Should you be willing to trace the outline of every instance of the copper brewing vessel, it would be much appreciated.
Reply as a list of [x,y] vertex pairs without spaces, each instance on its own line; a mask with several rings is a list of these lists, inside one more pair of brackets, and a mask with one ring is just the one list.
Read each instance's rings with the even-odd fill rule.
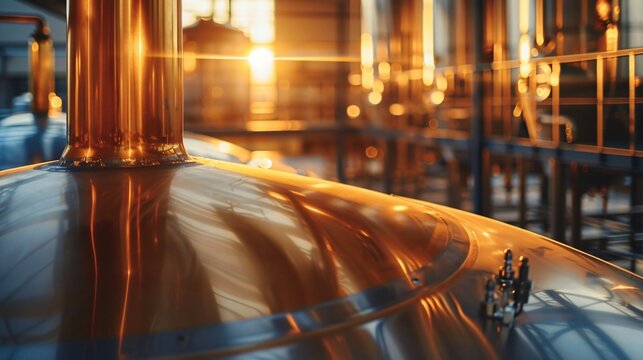
[[[0,310],[4,319],[0,331],[0,358],[178,358],[195,357],[320,359],[525,358],[562,358],[571,354],[634,359],[640,352],[643,279],[543,237],[468,213],[334,183],[227,163],[188,158],[181,143],[180,0],[69,0],[70,138],[62,160],[0,172]],[[485,281],[496,272],[506,247],[530,257],[534,287],[531,301],[510,328],[479,316]]]
[[0,14],[0,22],[9,22],[35,25],[35,30],[32,34],[28,44],[29,50],[29,89],[32,96],[30,113],[22,113],[11,116],[0,121],[0,170],[11,167],[49,160],[60,155],[57,151],[64,143],[64,119],[57,114],[50,114],[50,100],[54,95],[54,48],[47,24],[39,16],[26,15]]

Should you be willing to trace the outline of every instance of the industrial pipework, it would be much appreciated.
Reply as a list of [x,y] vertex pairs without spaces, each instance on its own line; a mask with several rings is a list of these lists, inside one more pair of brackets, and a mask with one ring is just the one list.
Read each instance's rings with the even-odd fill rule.
[[49,111],[50,98],[54,93],[54,47],[47,24],[41,17],[32,15],[26,15],[0,14],[0,22],[9,22],[36,25],[36,30],[32,35],[29,44],[30,72],[30,91],[32,94],[32,112],[37,116],[42,116],[46,117]]

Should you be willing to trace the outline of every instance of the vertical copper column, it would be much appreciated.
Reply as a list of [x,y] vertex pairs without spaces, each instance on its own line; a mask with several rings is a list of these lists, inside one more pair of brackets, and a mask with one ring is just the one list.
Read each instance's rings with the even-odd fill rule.
[[32,96],[32,112],[38,116],[47,116],[49,109],[49,97],[54,93],[54,48],[48,27],[41,17],[36,16],[24,15],[0,15],[0,22],[9,22],[25,24],[33,24],[37,26],[37,30],[33,33],[29,43],[30,77],[29,85]]
[[146,166],[182,162],[190,160],[182,144],[183,110],[183,94],[181,52],[181,0],[68,0],[68,41],[69,139],[61,160],[61,165],[76,167],[113,167]]
[[49,109],[49,97],[54,94],[54,46],[47,27],[43,24],[32,36],[30,43],[30,90],[32,94],[32,113],[47,116]]

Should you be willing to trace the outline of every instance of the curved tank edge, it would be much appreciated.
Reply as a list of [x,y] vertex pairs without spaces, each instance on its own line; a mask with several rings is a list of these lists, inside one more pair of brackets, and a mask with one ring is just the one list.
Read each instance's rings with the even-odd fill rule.
[[[467,233],[467,241],[477,244],[466,252],[467,265],[459,267],[458,271],[442,282],[433,285],[435,270],[424,268],[414,276],[394,280],[390,282],[344,298],[303,309],[213,326],[128,337],[118,340],[119,346],[129,348],[132,355],[141,356],[172,355],[176,356],[209,353],[217,355],[235,354],[247,351],[268,350],[291,343],[304,336],[327,333],[349,327],[359,327],[370,321],[386,319],[405,306],[415,306],[423,303],[425,297],[432,297],[437,288],[451,296],[456,310],[475,315],[470,303],[476,305],[483,292],[481,287],[477,290],[466,285],[481,284],[484,277],[494,272],[494,265],[500,257],[502,249],[497,243],[514,241],[512,247],[518,254],[529,249],[533,244],[542,245],[543,241],[562,248],[561,254],[572,256],[563,260],[571,265],[581,257],[586,257],[597,272],[602,271],[613,278],[627,278],[641,289],[641,278],[620,268],[597,259],[578,250],[524,230],[470,213],[412,199],[402,198],[317,179],[313,179],[291,174],[276,174],[268,170],[255,169],[245,166],[218,161],[197,159],[194,163],[219,168],[241,174],[246,173],[258,178],[269,178],[279,182],[291,181],[301,184],[330,184],[372,196],[374,201],[385,197],[403,204],[414,204],[430,208],[448,222],[456,220],[461,224],[456,226]],[[0,178],[31,170],[49,170],[57,162],[48,162],[0,172]],[[324,309],[343,307],[348,303],[353,304],[354,317],[335,319],[332,311],[325,313]],[[546,281],[539,281],[537,291],[561,291],[554,286],[549,286]],[[516,328],[540,321],[539,317],[523,317]],[[94,343],[113,351],[114,340],[104,339]],[[62,347],[69,347],[69,353],[75,353],[75,345],[83,349],[86,343],[64,343]],[[534,273],[553,271],[549,268],[538,267],[539,259],[535,259]],[[473,301],[462,298],[462,291],[473,294]],[[483,320],[471,318],[476,327],[483,327]],[[157,345],[152,348],[161,352],[157,354],[148,352],[150,342]],[[524,235],[521,239],[503,238],[511,230],[515,238]],[[585,286],[576,274],[572,274],[580,287]],[[497,231],[489,237],[485,233],[491,230]],[[636,307],[641,301],[640,295],[634,302]],[[327,314],[329,318],[319,319],[320,314]],[[484,335],[492,339],[497,334],[493,333]],[[495,350],[500,356],[504,350],[500,348]],[[479,257],[478,251],[485,253],[485,258]],[[477,235],[488,237],[489,240],[480,239]],[[254,334],[248,329],[258,329]],[[216,343],[217,338],[224,343]],[[464,269],[466,274],[459,276]],[[147,351],[142,354],[135,351]],[[49,346],[45,343],[38,346]]]

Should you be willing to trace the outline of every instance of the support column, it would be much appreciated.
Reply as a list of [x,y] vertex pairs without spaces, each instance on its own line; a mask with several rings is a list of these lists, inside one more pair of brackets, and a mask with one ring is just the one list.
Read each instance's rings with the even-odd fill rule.
[[565,169],[563,163],[558,159],[550,159],[549,195],[549,212],[550,236],[557,241],[565,243],[565,231],[566,225],[565,221],[566,205],[565,197],[566,193],[565,184]]
[[570,167],[571,204],[571,215],[570,219],[571,233],[571,245],[578,249],[582,248],[582,197],[581,184],[579,170],[579,166],[575,161]]
[[518,220],[519,227],[526,229],[527,227],[527,170],[526,168],[527,166],[525,158],[521,156],[517,160],[517,167],[519,179],[519,222]]
[[[345,122],[346,118],[347,96],[347,80],[350,70],[350,64],[339,62],[337,65],[337,76],[335,92],[335,118],[337,122],[336,140],[336,170],[337,180],[342,183],[346,182],[345,170],[346,164],[346,129]],[[344,56],[348,53],[349,35],[348,29],[350,18],[350,1],[339,1],[337,4],[337,51],[339,56]]]
[[477,0],[471,0],[469,3],[471,9],[470,14],[472,22],[471,31],[471,38],[473,46],[473,50],[472,63],[475,67],[472,77],[471,102],[471,128],[469,145],[471,166],[471,174],[473,179],[473,183],[471,192],[472,210],[475,214],[488,215],[485,208],[484,193],[485,188],[484,169],[484,152],[483,99],[484,91],[483,76],[481,65],[484,58],[483,52],[484,16],[483,5],[481,1]]
[[384,192],[390,194],[394,192],[394,179],[397,160],[397,143],[394,138],[390,138],[386,140],[385,157],[385,162],[383,175],[384,177]]

